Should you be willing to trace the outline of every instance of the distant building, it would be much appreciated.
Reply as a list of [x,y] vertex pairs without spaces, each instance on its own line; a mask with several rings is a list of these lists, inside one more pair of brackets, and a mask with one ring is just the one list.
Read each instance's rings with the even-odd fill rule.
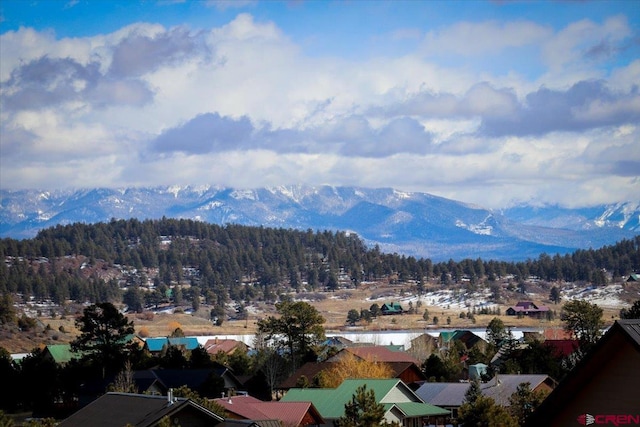
[[461,342],[468,351],[475,347],[484,352],[487,346],[487,342],[479,336],[468,330],[455,330],[453,331],[444,331],[439,334],[439,346],[440,350],[446,349],[450,348],[453,343],[457,341]]
[[540,318],[544,316],[549,312],[549,308],[541,305],[539,306],[534,303],[530,301],[521,301],[514,306],[510,307],[506,310],[506,314],[512,316],[528,316],[533,317]]
[[248,346],[245,344],[243,342],[231,339],[221,339],[215,338],[213,339],[209,339],[204,345],[205,350],[210,354],[214,356],[221,352],[227,355],[230,355],[237,351],[245,353],[248,351]]
[[404,310],[400,304],[395,302],[390,302],[392,303],[386,303],[381,306],[380,310],[383,315],[392,315],[403,314]]

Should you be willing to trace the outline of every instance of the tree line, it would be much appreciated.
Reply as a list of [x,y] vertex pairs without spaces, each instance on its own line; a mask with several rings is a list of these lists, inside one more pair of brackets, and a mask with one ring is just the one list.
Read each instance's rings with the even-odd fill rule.
[[[433,263],[430,259],[381,252],[379,247],[368,248],[358,236],[344,232],[282,229],[233,225],[220,226],[191,220],[163,218],[159,220],[114,220],[105,223],[60,225],[40,231],[35,238],[20,240],[4,238],[0,242],[0,287],[0,293],[20,294],[62,303],[67,300],[82,302],[122,301],[121,282],[113,278],[104,278],[98,273],[101,268],[119,267],[131,293],[127,296],[134,306],[157,304],[169,298],[199,301],[201,297],[210,305],[221,305],[228,302],[276,301],[282,291],[335,290],[342,286],[357,287],[364,281],[387,280],[392,283],[413,283],[421,293],[429,284],[446,285],[463,283],[471,287],[508,277],[522,283],[532,275],[546,281],[581,281],[604,284],[640,270],[640,236],[598,249],[579,250],[567,255],[541,255],[536,259],[519,262],[471,259]],[[141,294],[135,291],[149,281],[153,282],[155,291]],[[87,260],[83,265],[71,265],[64,260],[80,257]],[[184,293],[180,288],[166,292],[176,284],[190,284],[189,291]],[[88,267],[94,272],[89,276],[81,270]],[[145,275],[153,270],[153,278]]]

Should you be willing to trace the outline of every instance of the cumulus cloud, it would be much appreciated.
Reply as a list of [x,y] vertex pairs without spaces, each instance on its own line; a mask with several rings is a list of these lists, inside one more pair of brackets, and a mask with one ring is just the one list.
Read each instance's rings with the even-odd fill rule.
[[191,35],[185,28],[177,28],[153,36],[142,35],[135,32],[124,38],[114,47],[111,65],[109,73],[115,77],[133,77],[142,75],[156,70],[163,65],[175,64],[185,60],[195,55],[198,48],[202,48],[196,37]]
[[190,120],[182,126],[169,129],[157,137],[151,144],[153,150],[159,152],[181,152],[189,154],[200,154],[212,152],[220,152],[243,149],[249,140],[253,131],[253,126],[247,117],[243,117],[237,120],[226,117],[222,117],[216,113],[205,113]]
[[586,61],[600,61],[608,59],[614,51],[618,49],[632,33],[625,16],[615,16],[607,19],[601,24],[586,19],[571,23],[548,39],[542,47],[542,57],[552,70],[558,71],[566,67],[577,66],[584,66]]
[[3,89],[3,106],[9,110],[38,109],[53,106],[64,102],[82,99],[84,93],[95,86],[100,76],[98,64],[94,63],[84,66],[69,58],[61,59],[44,56],[15,69]]
[[2,89],[3,95],[2,104],[8,111],[31,110],[37,110],[75,101],[83,103],[89,102],[98,106],[117,105],[143,105],[151,100],[153,94],[144,82],[131,80],[114,80],[100,73],[100,65],[95,62],[83,65],[70,58],[51,58],[44,56],[15,69]]
[[461,22],[441,30],[431,31],[425,35],[423,48],[425,54],[440,54],[468,56],[476,56],[497,54],[505,49],[520,47],[537,43],[551,36],[552,30],[548,27],[529,21],[508,22],[504,23],[493,21],[487,22]]
[[151,151],[158,153],[182,152],[188,154],[220,153],[230,151],[255,150],[270,150],[277,153],[334,153],[352,157],[384,157],[402,153],[422,154],[429,151],[431,144],[431,136],[419,122],[407,117],[394,119],[376,129],[362,116],[351,116],[337,119],[319,126],[302,129],[271,129],[270,127],[255,129],[247,116],[236,119],[229,117],[223,117],[216,113],[207,113],[198,116],[177,127],[166,130],[150,142]]
[[395,187],[428,192],[493,207],[518,199],[556,202],[571,195],[573,204],[619,199],[638,191],[640,100],[640,60],[618,61],[633,34],[625,17],[616,16],[599,21],[577,20],[557,29],[536,22],[519,20],[460,22],[429,29],[386,31],[397,36],[397,43],[424,35],[417,49],[393,56],[334,57],[309,54],[303,41],[296,40],[275,22],[243,13],[215,27],[193,30],[185,26],[166,28],[159,24],[135,23],[108,34],[58,39],[53,32],[25,28],[0,34],[3,56],[0,66],[1,184],[9,187],[77,185],[78,178],[87,186],[112,186],[205,183],[244,187],[298,183]]
[[483,121],[480,129],[481,133],[490,136],[519,135],[542,135],[550,132],[561,131],[579,131],[607,126],[620,125],[628,123],[636,123],[640,121],[640,95],[637,88],[629,93],[615,93],[606,86],[606,81],[579,81],[565,91],[542,88],[527,95],[524,103],[518,106],[517,110],[512,115],[483,117]]

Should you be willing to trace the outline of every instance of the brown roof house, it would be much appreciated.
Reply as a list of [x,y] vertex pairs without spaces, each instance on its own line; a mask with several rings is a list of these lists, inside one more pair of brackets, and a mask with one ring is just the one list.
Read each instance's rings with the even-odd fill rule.
[[326,361],[331,362],[338,361],[345,357],[352,355],[363,360],[379,362],[411,362],[419,365],[421,362],[406,352],[404,351],[395,351],[383,346],[362,346],[358,347],[348,347],[343,349]]
[[[295,371],[292,375],[279,384],[278,388],[284,390],[299,387],[306,383],[313,386],[319,374],[324,371],[330,369],[335,362],[308,362]],[[389,366],[392,372],[393,378],[400,379],[414,389],[413,384],[424,381],[427,379],[421,369],[413,362],[398,361],[400,362],[381,362]]]
[[549,308],[541,305],[539,306],[534,303],[530,301],[520,301],[514,306],[510,307],[506,310],[506,314],[512,316],[526,316],[540,318],[545,317],[549,311]]
[[210,339],[205,343],[204,348],[209,354],[214,356],[221,352],[227,355],[232,355],[235,351],[248,352],[248,346],[241,341],[230,339],[225,339],[213,338],[215,339]]
[[248,420],[255,420],[259,425],[268,424],[267,421],[276,421],[280,427],[296,427],[313,426],[325,423],[323,419],[311,402],[287,402],[275,401],[265,402],[250,396],[231,396],[233,397],[213,399],[214,401],[224,407],[228,415],[228,418]]
[[640,392],[638,391],[640,382],[640,319],[629,319],[617,321],[545,400],[530,418],[529,426],[572,426],[605,424],[618,426],[640,424]]
[[432,335],[424,333],[411,340],[411,346],[407,351],[410,355],[416,359],[421,360],[426,360],[431,354],[435,353],[438,349],[438,339]]
[[216,426],[222,422],[223,418],[189,399],[181,398],[174,398],[171,394],[167,397],[124,393],[107,393],[64,420],[57,426],[62,427],[123,427],[129,425],[140,427],[153,427],[167,417],[171,425],[179,425],[183,427],[203,427]]

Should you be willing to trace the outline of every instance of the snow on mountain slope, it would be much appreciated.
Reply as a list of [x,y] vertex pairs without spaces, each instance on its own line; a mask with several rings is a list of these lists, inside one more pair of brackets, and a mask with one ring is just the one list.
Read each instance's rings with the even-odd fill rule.
[[108,221],[114,218],[156,218],[167,217],[191,219],[219,224],[235,223],[244,225],[321,230],[349,230],[359,234],[369,245],[378,244],[383,250],[439,260],[473,258],[518,260],[537,257],[541,252],[564,253],[580,248],[598,247],[634,236],[639,232],[640,203],[629,203],[583,209],[568,209],[557,207],[534,208],[522,206],[498,212],[424,193],[405,192],[387,188],[373,189],[350,187],[292,185],[257,189],[235,189],[210,186],[193,187],[177,186],[152,188],[92,189],[44,192],[33,190],[14,191],[0,190],[0,236],[18,238],[33,237],[38,230],[59,224]]

